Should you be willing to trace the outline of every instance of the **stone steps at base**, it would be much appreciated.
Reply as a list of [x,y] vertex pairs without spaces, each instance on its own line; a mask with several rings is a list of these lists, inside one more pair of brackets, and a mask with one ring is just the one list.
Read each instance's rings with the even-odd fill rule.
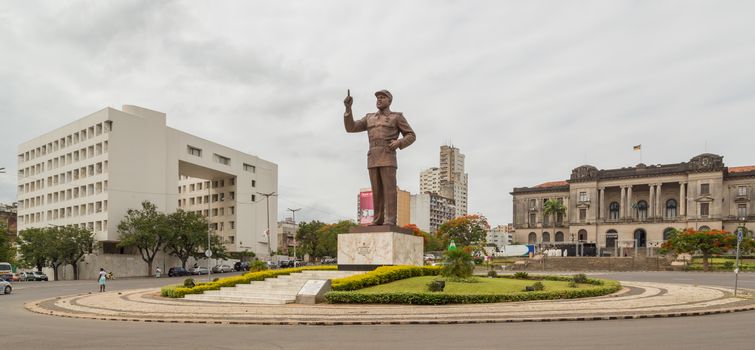
[[295,302],[295,297],[291,298],[272,298],[268,297],[246,296],[208,296],[201,294],[197,294],[195,295],[187,295],[185,298],[189,300],[201,301],[224,302],[228,302],[252,304],[286,304]]
[[308,280],[327,280],[351,276],[361,272],[341,271],[304,271],[306,272],[279,276],[276,278],[268,278],[263,281],[254,281],[248,284],[242,284],[231,287],[223,287],[219,290],[211,291],[207,291],[203,294],[195,294],[184,296],[188,300],[243,303],[256,304],[279,304],[294,303],[299,292]]

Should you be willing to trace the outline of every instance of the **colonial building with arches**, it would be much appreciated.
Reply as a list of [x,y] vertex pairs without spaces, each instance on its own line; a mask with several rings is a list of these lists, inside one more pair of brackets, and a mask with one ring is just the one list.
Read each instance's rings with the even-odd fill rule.
[[[639,164],[634,167],[615,169],[599,169],[591,165],[584,165],[573,169],[570,178],[564,181],[547,182],[536,186],[515,188],[511,193],[513,200],[514,241],[523,244],[534,244],[562,242],[581,242],[594,243],[603,249],[612,248],[622,241],[634,241],[639,248],[658,244],[667,238],[672,228],[719,229],[733,231],[744,222],[751,231],[755,228],[755,166],[725,167],[722,156],[707,153],[696,156],[688,162],[652,165]],[[565,213],[556,215],[544,215],[544,203],[550,199],[561,201],[566,209]]]

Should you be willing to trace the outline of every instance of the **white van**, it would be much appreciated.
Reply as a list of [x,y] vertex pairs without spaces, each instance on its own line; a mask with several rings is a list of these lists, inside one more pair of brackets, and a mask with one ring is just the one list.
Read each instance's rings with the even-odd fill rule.
[[11,274],[13,273],[11,264],[7,262],[0,262],[0,275]]

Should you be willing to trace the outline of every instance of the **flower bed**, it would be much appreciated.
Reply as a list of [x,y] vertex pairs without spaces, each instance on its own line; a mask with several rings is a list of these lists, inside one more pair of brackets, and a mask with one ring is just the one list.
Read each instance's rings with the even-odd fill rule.
[[174,285],[166,286],[161,288],[161,295],[165,297],[176,298],[181,298],[188,294],[197,294],[202,293],[207,290],[218,290],[222,287],[232,287],[238,284],[247,284],[253,281],[261,281],[267,278],[271,278],[283,275],[287,275],[307,270],[337,270],[337,266],[313,266],[311,267],[287,268],[286,269],[270,270],[251,272],[238,276],[223,278],[213,282],[197,283],[193,288],[187,288],[180,285]]

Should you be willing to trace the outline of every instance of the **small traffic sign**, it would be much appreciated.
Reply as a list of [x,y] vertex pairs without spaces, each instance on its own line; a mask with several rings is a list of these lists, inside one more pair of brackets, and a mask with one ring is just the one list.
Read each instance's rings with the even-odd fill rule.
[[205,256],[209,258],[212,257],[212,253],[211,249],[207,249],[205,252]]

